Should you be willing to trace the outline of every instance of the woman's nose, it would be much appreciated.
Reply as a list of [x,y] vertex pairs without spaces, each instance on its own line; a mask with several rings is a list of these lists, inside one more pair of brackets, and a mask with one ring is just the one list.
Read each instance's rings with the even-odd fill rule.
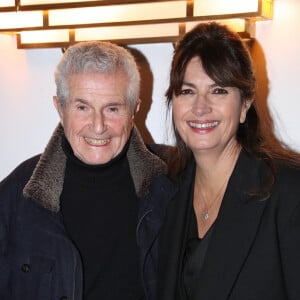
[[192,111],[195,115],[200,116],[211,112],[212,110],[210,105],[209,100],[206,95],[197,95],[197,96],[194,101]]

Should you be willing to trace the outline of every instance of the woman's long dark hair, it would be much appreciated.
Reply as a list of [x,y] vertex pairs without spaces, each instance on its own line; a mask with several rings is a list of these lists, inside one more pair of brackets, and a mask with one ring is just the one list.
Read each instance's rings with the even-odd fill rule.
[[[182,85],[185,72],[187,65],[192,58],[196,57],[200,58],[204,69],[208,76],[220,86],[229,86],[239,88],[241,95],[241,102],[250,99],[254,99],[256,90],[256,81],[252,64],[252,60],[247,47],[243,42],[237,33],[233,32],[225,26],[212,21],[211,23],[201,23],[195,27],[180,40],[175,49],[171,67],[169,86],[166,93],[168,109],[172,108],[171,107],[173,95],[178,96]],[[271,127],[266,126],[262,126],[259,113],[255,100],[248,112],[244,123],[240,124],[236,135],[238,143],[251,155],[260,159],[264,159],[268,164],[273,175],[272,183],[275,179],[274,162],[275,159],[285,160],[294,165],[300,166],[299,154],[290,150],[279,142],[276,138]],[[173,128],[176,140],[176,145],[175,152],[170,161],[170,175],[175,176],[184,169],[191,155],[191,151],[187,147],[176,130],[173,121]]]

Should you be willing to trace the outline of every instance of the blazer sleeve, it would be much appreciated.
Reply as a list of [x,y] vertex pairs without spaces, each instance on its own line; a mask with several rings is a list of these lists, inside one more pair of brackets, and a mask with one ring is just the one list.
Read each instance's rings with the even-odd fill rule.
[[300,176],[295,174],[292,176],[287,176],[284,180],[286,183],[281,187],[280,198],[281,205],[279,205],[278,234],[280,246],[282,266],[287,293],[290,300],[296,300],[300,299]]

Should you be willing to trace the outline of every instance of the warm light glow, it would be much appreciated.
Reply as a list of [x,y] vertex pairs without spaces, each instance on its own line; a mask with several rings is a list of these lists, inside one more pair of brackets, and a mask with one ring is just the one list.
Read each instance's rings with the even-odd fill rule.
[[262,16],[270,19],[273,17],[273,0],[261,0],[262,2],[262,10],[261,12]]
[[[74,36],[76,42],[92,40],[123,40],[126,44],[126,39],[140,39],[169,37],[172,38],[179,36],[179,23],[167,23],[169,24],[139,25],[105,27],[83,28],[74,30]],[[69,42],[69,31],[67,30],[51,30],[27,31],[20,33],[20,43],[24,46],[28,44],[66,43]],[[228,26],[232,29],[238,32],[245,32],[245,21],[242,19],[231,19],[229,20],[218,20],[217,22]],[[201,22],[186,22],[186,32],[190,31],[195,26]]]
[[18,34],[18,48],[51,47],[64,47],[78,41],[95,40],[110,40],[123,44],[155,42],[176,42],[178,38],[195,26],[198,22],[216,21],[227,25],[247,39],[255,37],[255,25],[257,21],[273,19],[273,0],[16,0],[0,0],[0,32],[11,34]]
[[[227,19],[225,20],[217,20],[216,22],[227,26],[233,30],[237,32],[245,32],[245,20],[243,19]],[[186,32],[190,31],[192,28],[201,22],[187,22],[186,25]],[[202,22],[206,22],[207,21],[202,21]]]
[[140,25],[125,26],[105,27],[95,28],[91,28],[75,29],[75,41],[100,40],[114,40],[127,39],[144,38],[165,37],[178,36],[179,32],[179,28],[178,23],[170,23],[166,24]]
[[47,43],[64,42],[68,42],[69,40],[69,30],[43,30],[39,31],[30,31],[22,32],[20,35],[20,40],[22,44],[37,43]]
[[41,26],[43,25],[43,15],[42,11],[36,11],[32,12],[28,11],[29,12],[14,12],[0,13],[0,29],[8,29],[23,28],[27,28]]
[[0,7],[13,7],[15,4],[15,0],[1,0],[0,3]]
[[[98,0],[20,0],[20,4],[23,5],[32,5],[49,4],[58,4],[65,3],[88,2],[94,2]],[[104,0],[99,0],[102,1]]]
[[236,14],[250,12],[254,12],[258,11],[258,0],[211,0],[207,1],[199,0],[194,0],[194,16],[198,16],[205,15],[203,16],[215,15],[232,14]]
[[181,18],[186,16],[186,1],[174,1],[173,3],[165,2],[119,5],[111,6],[64,9],[53,10],[49,11],[49,25],[54,26],[58,25],[87,24],[117,22],[125,22],[134,21],[153,20],[166,19]]

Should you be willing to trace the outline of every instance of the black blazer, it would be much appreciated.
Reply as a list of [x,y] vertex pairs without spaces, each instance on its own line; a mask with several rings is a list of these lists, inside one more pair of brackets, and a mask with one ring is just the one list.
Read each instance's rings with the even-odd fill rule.
[[[255,197],[243,192],[264,184],[267,177],[267,168],[265,162],[248,157],[246,153],[242,151],[229,181],[214,228],[199,281],[201,300],[300,300],[300,171],[284,166],[278,168],[275,185],[272,194],[265,197]],[[185,299],[180,288],[181,275],[189,216],[192,205],[192,198],[191,193],[193,189],[195,173],[195,165],[193,161],[186,170],[180,180],[180,189],[177,195],[170,204],[160,239],[160,252],[158,279],[158,300],[164,300]]]

